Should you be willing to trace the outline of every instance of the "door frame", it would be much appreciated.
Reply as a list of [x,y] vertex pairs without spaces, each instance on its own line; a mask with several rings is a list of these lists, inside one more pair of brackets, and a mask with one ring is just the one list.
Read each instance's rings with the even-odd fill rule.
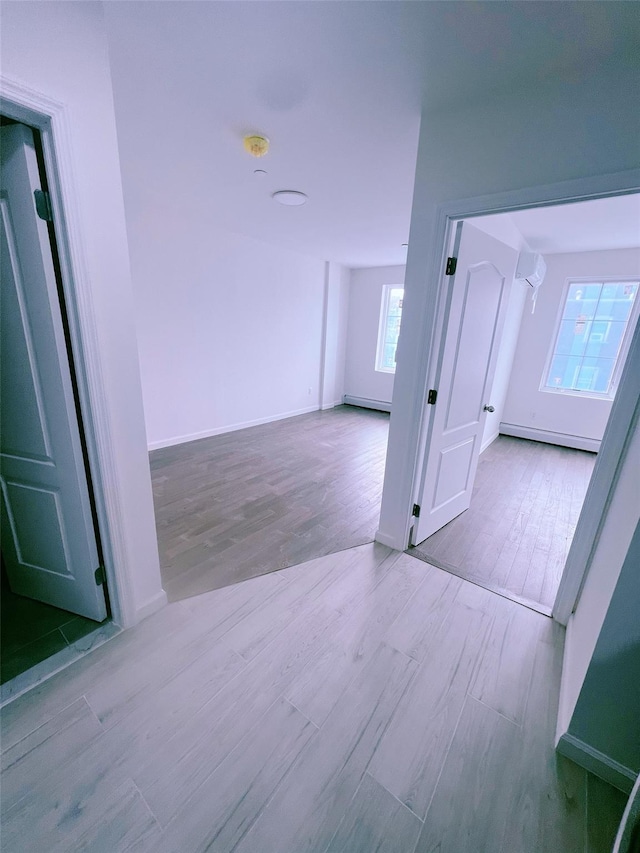
[[[406,275],[405,290],[419,282],[424,288],[423,298],[417,301],[418,315],[411,327],[402,326],[398,346],[398,364],[391,417],[388,452],[380,520],[376,540],[397,550],[405,550],[409,544],[413,507],[419,487],[431,412],[427,402],[427,392],[435,374],[443,327],[442,306],[446,288],[445,265],[457,221],[487,215],[623,195],[640,192],[640,168],[623,172],[589,177],[446,202],[436,206],[434,229],[430,243],[435,247],[428,268],[415,276]],[[596,486],[588,488],[579,521],[580,535],[575,537],[567,559],[552,616],[563,625],[575,607],[599,537],[601,519],[617,480],[618,469],[633,422],[630,410],[638,398],[632,373],[640,370],[640,341],[637,327],[618,390],[599,453],[605,461],[598,465]],[[407,268],[411,270],[411,243]]]
[[70,125],[64,105],[19,83],[0,76],[0,112],[6,116],[35,128],[40,132],[45,169],[49,188],[71,344],[73,362],[77,380],[81,419],[85,438],[108,589],[112,620],[117,626],[125,628],[136,623],[132,579],[128,570],[129,564],[121,531],[123,514],[119,493],[108,407],[101,371],[98,332],[81,237],[81,216],[75,185]]

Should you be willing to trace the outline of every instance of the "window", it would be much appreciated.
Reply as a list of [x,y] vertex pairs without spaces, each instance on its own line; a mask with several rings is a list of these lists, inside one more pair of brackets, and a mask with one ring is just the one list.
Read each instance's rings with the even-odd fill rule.
[[613,397],[618,376],[622,365],[637,312],[636,298],[640,285],[639,281],[620,281],[610,280],[597,282],[589,281],[574,281],[569,284],[549,365],[543,381],[542,390],[574,393],[592,396]]
[[383,288],[376,358],[376,371],[395,373],[396,365],[396,349],[400,329],[404,288],[394,285],[385,285]]

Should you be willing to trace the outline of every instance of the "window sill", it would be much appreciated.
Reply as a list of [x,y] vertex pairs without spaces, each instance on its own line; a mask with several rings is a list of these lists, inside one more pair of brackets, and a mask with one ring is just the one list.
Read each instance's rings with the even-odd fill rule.
[[581,391],[569,389],[557,389],[545,387],[540,387],[539,392],[560,396],[579,397],[606,402],[612,403],[615,396],[615,391],[607,393],[592,392],[586,391]]

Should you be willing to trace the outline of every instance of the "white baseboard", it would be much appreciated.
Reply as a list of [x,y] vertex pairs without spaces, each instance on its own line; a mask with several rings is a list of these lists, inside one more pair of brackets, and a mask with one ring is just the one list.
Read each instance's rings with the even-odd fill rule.
[[137,624],[149,616],[166,606],[168,602],[167,596],[165,591],[162,588],[158,593],[142,605],[136,609],[135,616],[135,624]]
[[481,454],[498,438],[500,433],[497,431],[492,435],[482,444],[480,452]]
[[376,532],[374,539],[377,542],[391,548],[395,550],[404,550],[405,546],[397,542],[393,537],[386,534],[382,531],[379,528]]
[[148,447],[149,451],[177,445],[204,438],[210,437],[243,429],[309,413],[314,411],[318,411],[318,404],[305,408],[249,421],[224,426],[191,434],[187,434],[157,441],[149,442]]
[[567,434],[544,430],[501,422],[499,430],[501,434],[562,446],[594,452],[599,452],[601,441],[586,437]]
[[344,404],[349,405],[373,409],[387,412],[391,412],[391,403],[386,401],[382,401],[348,395],[344,395],[343,400]]
[[598,750],[569,733],[565,733],[561,737],[556,747],[557,751],[577,764],[625,793],[630,794],[637,777],[636,773]]
[[572,692],[572,687],[569,674],[574,672],[573,655],[573,613],[565,627],[565,640],[564,645],[558,708],[555,738],[555,744],[557,748],[561,738],[568,731],[577,698]]

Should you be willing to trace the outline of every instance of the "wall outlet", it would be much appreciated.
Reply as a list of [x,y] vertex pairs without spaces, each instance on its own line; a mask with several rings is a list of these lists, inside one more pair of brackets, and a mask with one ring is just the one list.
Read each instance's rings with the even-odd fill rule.
[[308,389],[308,395],[311,395],[312,392],[312,388],[310,386]]

